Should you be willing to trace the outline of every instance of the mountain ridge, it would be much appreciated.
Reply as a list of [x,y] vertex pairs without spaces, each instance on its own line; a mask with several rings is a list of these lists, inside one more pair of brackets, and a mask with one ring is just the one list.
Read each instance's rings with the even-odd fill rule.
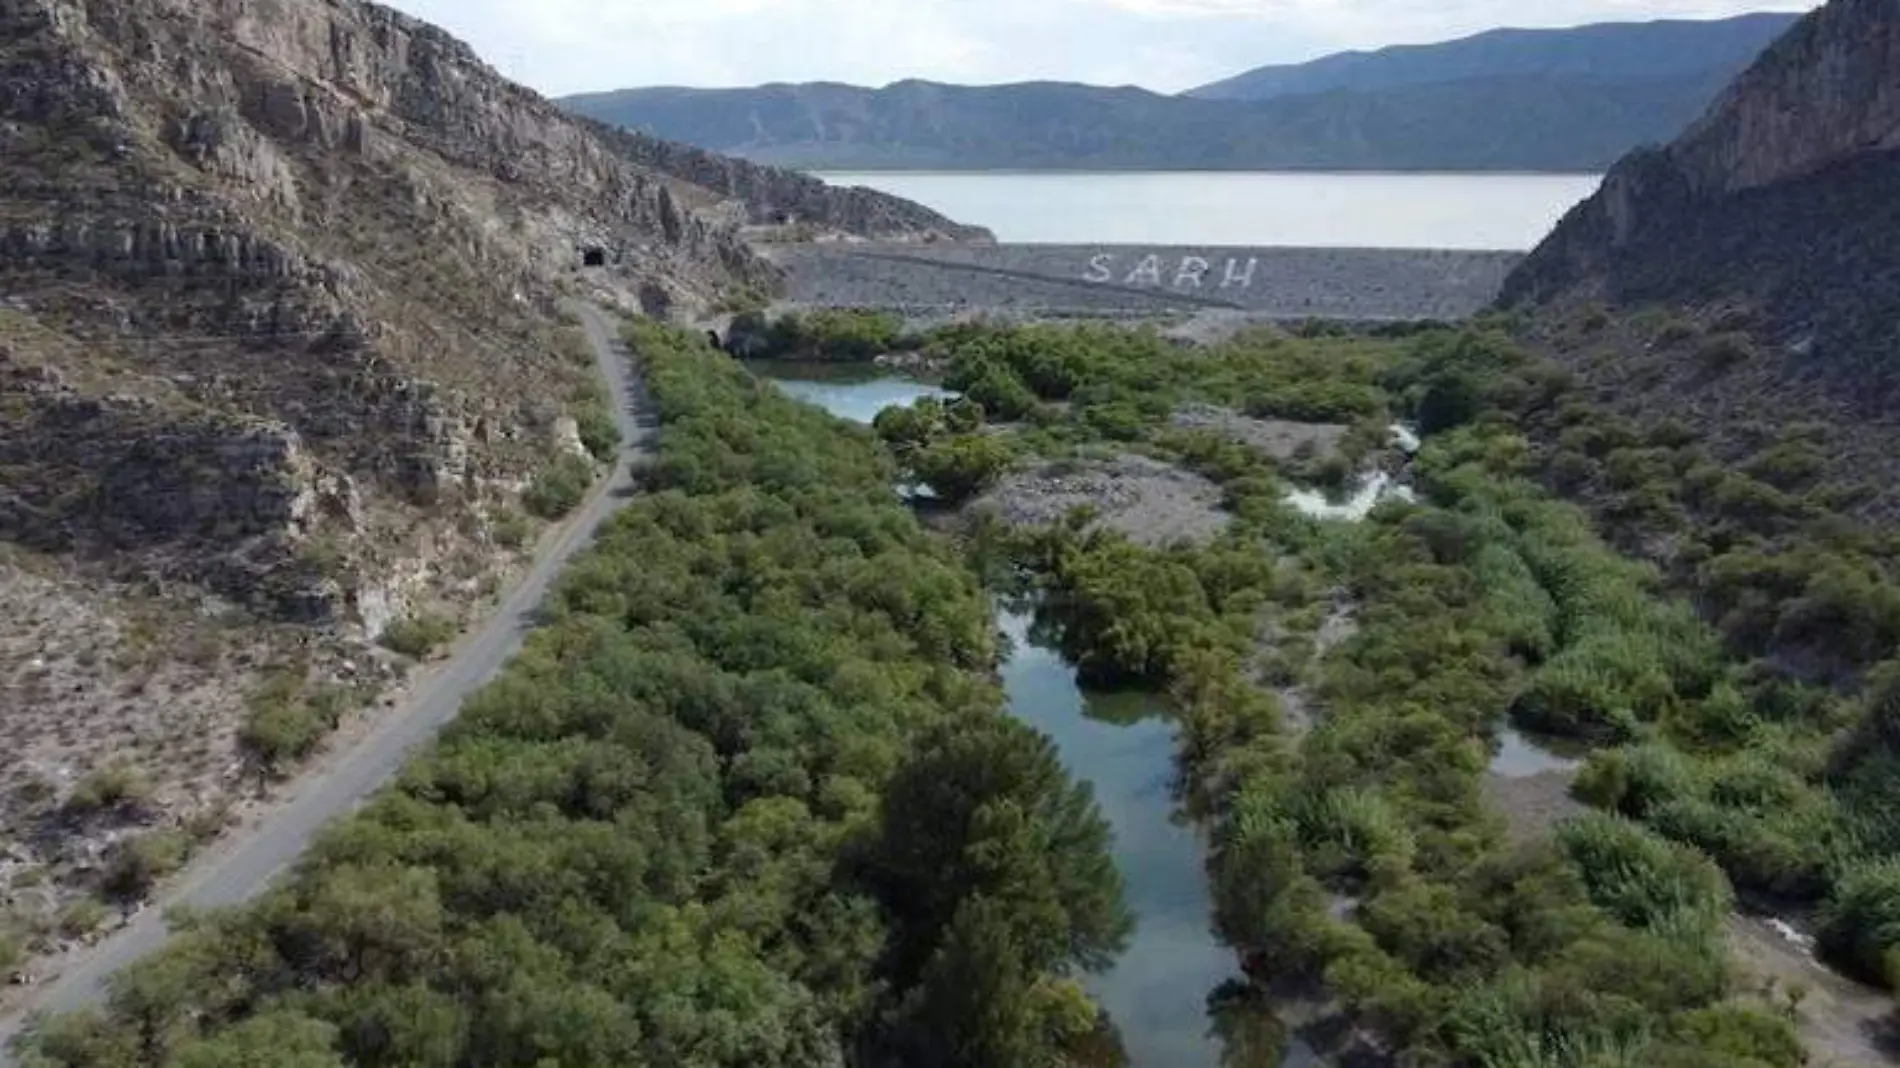
[[[1697,354],[1663,342],[1606,353],[1601,373],[1641,377],[1649,386],[1624,400],[1654,418],[1677,414],[1737,436],[1750,427],[1785,427],[1803,420],[1835,428],[1830,467],[1847,475],[1892,474],[1893,443],[1900,438],[1900,384],[1891,372],[1900,358],[1900,251],[1890,237],[1900,230],[1900,10],[1884,0],[1832,0],[1780,39],[1674,142],[1629,154],[1611,169],[1598,192],[1577,207],[1507,280],[1501,304],[1549,318],[1580,306],[1667,307],[1716,333]],[[1900,515],[1900,499],[1881,478],[1865,486],[1864,510],[1888,518]]]
[[1635,145],[1667,140],[1700,114],[1715,94],[1791,19],[1769,15],[1701,23],[1607,24],[1622,37],[1661,32],[1710,38],[1701,50],[1672,46],[1636,72],[1608,76],[1582,68],[1553,74],[1520,62],[1513,68],[1481,69],[1468,63],[1462,73],[1433,81],[1390,77],[1394,85],[1329,85],[1263,100],[1217,99],[1051,80],[970,87],[908,78],[874,90],[835,82],[779,83],[744,89],[655,88],[568,96],[561,106],[597,119],[765,163],[812,169],[1262,169],[1600,171]]
[[1484,74],[1562,73],[1622,77],[1641,77],[1683,72],[1682,49],[1699,48],[1703,66],[1737,68],[1753,59],[1772,40],[1798,21],[1798,14],[1759,12],[1723,19],[1669,19],[1596,23],[1553,29],[1504,27],[1448,41],[1342,52],[1301,63],[1263,66],[1189,90],[1182,95],[1207,99],[1264,99],[1274,96],[1323,92],[1338,88],[1387,89],[1446,81]]

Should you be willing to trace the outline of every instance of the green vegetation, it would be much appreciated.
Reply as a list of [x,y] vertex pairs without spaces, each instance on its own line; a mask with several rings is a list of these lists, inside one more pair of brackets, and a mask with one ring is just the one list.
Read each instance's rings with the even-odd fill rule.
[[141,901],[164,879],[182,867],[190,855],[192,843],[188,836],[176,831],[160,831],[122,839],[107,855],[100,888],[108,900],[125,905]]
[[[1030,587],[1045,631],[1091,682],[1166,689],[1179,713],[1183,797],[1210,832],[1214,923],[1245,959],[1251,986],[1221,992],[1218,1028],[1246,1050],[1273,1047],[1269,987],[1315,979],[1407,1064],[1542,1068],[1795,1068],[1799,995],[1774,1000],[1735,975],[1723,929],[1739,892],[1817,908],[1828,957],[1870,980],[1900,980],[1900,544],[1843,513],[1854,494],[1827,470],[1824,428],[1742,429],[1720,448],[1678,423],[1634,426],[1486,325],[1362,336],[1319,327],[1186,353],[1149,332],[1087,327],[947,328],[924,341],[965,399],[883,414],[871,431],[849,428],[784,399],[685,335],[647,327],[636,333],[665,425],[652,486],[571,570],[528,648],[388,794],[326,837],[283,889],[250,910],[190,919],[172,951],[120,978],[106,1017],[59,1021],[37,1040],[42,1066],[222,1063],[265,1041],[348,1065],[1055,1064],[1102,1041],[1077,977],[1112,960],[1128,931],[1101,818],[1041,737],[998,712],[991,622],[977,575]],[[1076,516],[1050,530],[972,526],[963,558],[920,530],[889,492],[902,474],[962,499],[1027,458],[1059,462],[1125,450],[1184,464],[1221,485],[1233,522],[1208,544],[1145,548]],[[1508,723],[1567,736],[1593,748],[1573,794],[1599,811],[1564,818],[1496,809],[1485,793],[1490,749]],[[1362,470],[1401,417],[1427,437],[1407,473],[1418,500],[1383,504],[1363,524],[1316,523],[1283,502],[1290,484]],[[1242,442],[1174,423],[1185,403],[1349,427],[1336,454],[1274,461]]]
[[453,619],[429,612],[393,621],[386,627],[379,640],[383,646],[402,655],[417,659],[426,659],[453,640],[461,629]]
[[[1796,1065],[1801,1055],[1781,1007],[1754,1002],[1730,975],[1722,932],[1732,877],[1747,887],[1814,897],[1826,893],[1843,840],[1827,780],[1830,730],[1841,721],[1833,695],[1769,671],[1672,595],[1694,579],[1626,557],[1596,534],[1640,516],[1680,517],[1689,507],[1654,485],[1692,467],[1661,451],[1695,448],[1680,427],[1639,434],[1580,400],[1569,379],[1484,330],[1373,338],[1245,339],[1186,356],[1141,333],[1043,328],[987,334],[958,351],[950,379],[1017,402],[1033,419],[1011,438],[1018,448],[1061,458],[1111,442],[1189,464],[1224,485],[1236,522],[1213,544],[1149,550],[1077,522],[1029,535],[979,531],[984,555],[1014,560],[1042,592],[1044,624],[1093,682],[1170,686],[1182,710],[1190,801],[1214,825],[1217,922],[1260,979],[1321,978],[1353,1015],[1422,1063],[1537,1064]],[[1237,443],[1171,427],[1170,412],[1190,400],[1262,416],[1351,423],[1344,454],[1356,460],[1379,442],[1387,419],[1410,414],[1430,435],[1411,472],[1421,501],[1384,507],[1359,526],[1312,523],[1280,503],[1286,481],[1316,466],[1301,460],[1278,466]],[[1602,745],[1578,791],[1613,813],[1556,825],[1528,844],[1513,839],[1481,793],[1488,745],[1507,718]],[[1251,683],[1260,663],[1322,710],[1310,732],[1290,735],[1274,698]],[[1354,606],[1357,632],[1317,663],[1306,653],[1331,601],[1336,589]],[[1871,874],[1839,926],[1881,931],[1883,881]],[[881,420],[879,430],[901,454],[943,422],[929,412]],[[1565,480],[1625,486],[1641,506],[1584,495],[1596,514],[1550,495]],[[1799,449],[1763,461],[1777,473],[1814,474]]]
[[506,509],[495,515],[492,521],[493,536],[497,544],[506,549],[518,550],[528,547],[536,536],[536,525],[532,519],[517,511]]
[[571,454],[563,454],[551,462],[537,475],[523,496],[523,504],[532,515],[548,521],[557,520],[569,514],[583,502],[595,478],[595,468],[586,458]]
[[[338,727],[344,714],[357,697],[344,687],[329,685],[310,687],[307,682],[307,669],[301,665],[270,673],[248,700],[248,714],[237,738],[262,778],[277,776],[314,753],[326,737]],[[419,642],[430,635],[423,633],[430,621],[426,619],[394,625],[384,635],[385,644],[395,641]]]
[[950,405],[928,398],[909,408],[890,408],[879,414],[873,426],[905,471],[946,501],[961,502],[977,495],[993,484],[1016,460],[1016,451],[1006,439],[983,431],[984,409],[966,398]]
[[92,898],[84,898],[73,902],[60,912],[56,926],[62,935],[72,938],[80,938],[98,930],[107,920],[110,912],[104,903]]
[[1091,795],[1067,781],[1048,741],[1000,712],[989,605],[962,561],[918,527],[889,491],[896,470],[872,437],[783,398],[684,334],[643,326],[634,336],[664,421],[652,490],[628,505],[566,575],[524,650],[390,789],[327,833],[277,890],[245,909],[184,916],[168,949],[114,979],[107,1011],[53,1020],[33,1038],[24,1063],[89,1068],[273,1065],[747,1068],[853,1062],[1007,1068],[1058,1063],[1097,1026],[1076,978],[1113,957],[1129,925]]
[[582,444],[595,459],[603,463],[612,463],[616,451],[624,440],[613,414],[613,400],[604,384],[596,378],[591,378],[577,388],[569,403]]
[[129,762],[116,762],[92,771],[77,783],[65,803],[66,811],[80,816],[133,809],[143,806],[151,799],[152,788],[149,776]]
[[728,331],[728,345],[752,358],[802,361],[867,362],[905,346],[906,342],[902,319],[890,313],[839,309],[821,309],[769,318],[762,310],[748,309],[737,314]]

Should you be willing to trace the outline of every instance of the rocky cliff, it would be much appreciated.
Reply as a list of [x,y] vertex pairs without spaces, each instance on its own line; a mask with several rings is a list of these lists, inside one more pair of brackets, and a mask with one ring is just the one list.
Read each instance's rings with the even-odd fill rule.
[[[47,886],[98,871],[101,823],[71,818],[69,797],[109,753],[130,758],[157,791],[152,806],[117,806],[136,826],[228,796],[261,746],[301,753],[308,722],[336,725],[340,692],[362,701],[402,666],[371,643],[392,622],[476,611],[534,542],[523,491],[577,446],[577,425],[605,414],[590,354],[556,310],[559,296],[576,292],[654,312],[778,288],[780,273],[742,240],[749,188],[697,186],[680,176],[718,169],[710,158],[682,166],[579,121],[487,68],[467,47],[435,27],[360,0],[0,0],[0,617],[13,621],[0,645],[0,840],[33,844],[0,854],[0,943],[17,867]],[[799,213],[880,232],[946,225],[929,212],[802,188]],[[239,726],[259,716],[265,736],[239,747]]]
[[[1833,0],[1788,31],[1675,143],[1634,153],[1613,167],[1597,194],[1571,212],[1506,283],[1506,306],[1546,309],[1595,301],[1618,307],[1663,304],[1707,332],[1751,336],[1749,344],[1710,345],[1701,355],[1680,345],[1648,345],[1597,363],[1600,374],[1649,383],[1624,400],[1719,427],[1815,420],[1853,429],[1837,448],[1842,466],[1884,471],[1900,431],[1900,266],[1900,83],[1900,6],[1889,0]],[[1900,512],[1890,493],[1876,511]]]
[[[417,508],[436,509],[442,523],[487,508],[498,489],[533,475],[553,423],[586,387],[589,367],[563,350],[551,305],[589,246],[612,253],[611,288],[631,304],[710,299],[727,286],[773,286],[775,271],[745,248],[732,227],[694,213],[677,181],[629,161],[533,93],[503,81],[451,36],[389,10],[349,0],[5,0],[0,7],[0,281],[7,297],[8,403],[25,411],[0,431],[0,450],[17,472],[0,501],[0,537],[214,588],[261,611],[349,617],[353,576],[312,574],[287,600],[261,600],[248,568],[225,567],[231,554],[290,564],[313,538],[360,546],[365,582],[419,543]],[[246,484],[220,475],[221,460],[267,440],[280,443],[252,460],[300,495],[319,483],[345,484],[364,506],[283,519],[266,531],[210,519],[242,501],[157,502]],[[99,477],[76,482],[57,462]]]
[[794,223],[872,240],[990,242],[995,236],[985,228],[961,224],[919,204],[863,187],[836,187],[796,171],[756,164],[682,143],[666,141],[590,119],[583,119],[605,143],[636,163],[712,191],[744,207],[745,221],[756,226],[777,226]]

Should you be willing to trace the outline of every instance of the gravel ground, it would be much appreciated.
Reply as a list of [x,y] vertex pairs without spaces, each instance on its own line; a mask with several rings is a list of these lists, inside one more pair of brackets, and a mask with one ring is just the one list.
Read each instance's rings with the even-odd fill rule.
[[998,486],[972,504],[972,509],[991,510],[1012,526],[1034,527],[1055,524],[1081,505],[1096,507],[1100,525],[1122,533],[1140,544],[1159,547],[1181,540],[1208,542],[1227,526],[1230,517],[1221,510],[1223,495],[1217,486],[1198,475],[1146,457],[1126,454],[1109,461],[1047,463],[1006,476]]
[[1283,461],[1295,458],[1303,447],[1309,447],[1317,456],[1331,455],[1350,428],[1339,424],[1322,424],[1256,419],[1228,409],[1204,405],[1190,405],[1177,410],[1172,417],[1172,424],[1179,429],[1212,431],[1247,444],[1274,460]]
[[[1522,258],[1519,253],[1416,250],[1029,245],[907,245],[849,244],[780,246],[766,250],[789,272],[788,299],[798,304],[889,308],[916,315],[972,308],[1069,313],[1192,313],[1213,309],[1284,319],[1313,317],[1362,321],[1468,317],[1494,300],[1508,271]],[[1208,319],[1214,329],[1232,324]]]

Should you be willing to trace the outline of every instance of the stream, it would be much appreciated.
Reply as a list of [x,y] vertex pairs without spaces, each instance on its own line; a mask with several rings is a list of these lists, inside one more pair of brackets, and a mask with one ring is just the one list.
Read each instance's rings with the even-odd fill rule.
[[[1111,971],[1087,978],[1084,985],[1112,1019],[1130,1068],[1219,1068],[1223,1059],[1207,1000],[1227,980],[1241,978],[1237,953],[1214,934],[1203,843],[1193,826],[1179,819],[1172,789],[1175,773],[1175,728],[1161,699],[1147,694],[1086,694],[1060,654],[1033,641],[1029,614],[1001,608],[996,625],[1011,641],[1000,670],[1009,712],[1051,737],[1072,777],[1091,784],[1102,813],[1114,832],[1113,854],[1137,925],[1126,949]],[[848,420],[868,424],[882,408],[945,393],[935,387],[889,374],[851,375],[847,369],[826,368],[815,378],[806,366],[781,364],[753,368],[789,394]],[[1304,1043],[1291,1039],[1284,1068],[1308,1068],[1322,1063]]]
[[[997,626],[1012,642],[1000,670],[1009,712],[1050,736],[1072,776],[1092,784],[1102,813],[1114,831],[1113,853],[1137,927],[1125,952],[1111,970],[1084,983],[1116,1025],[1128,1068],[1219,1068],[1224,1059],[1208,1008],[1208,996],[1239,972],[1237,954],[1213,933],[1203,841],[1178,815],[1172,794],[1176,732],[1159,697],[1087,694],[1060,655],[1033,642],[1029,615],[999,609]],[[1872,1048],[1867,1035],[1892,1010],[1888,995],[1846,980],[1820,965],[1790,926],[1778,918],[1732,916],[1730,940],[1742,960],[1755,969],[1815,988],[1802,1019],[1804,1037],[1820,1052],[1863,1064]],[[777,363],[753,370],[794,397],[858,423],[869,423],[882,408],[949,393],[937,387],[879,370]],[[1554,785],[1567,800],[1565,785],[1584,755],[1581,749],[1504,726],[1490,769],[1493,782]],[[1286,496],[1287,503],[1316,519],[1360,522],[1384,499],[1411,499],[1411,489],[1389,475],[1371,471],[1344,500],[1297,488]],[[1314,1068],[1327,1063],[1301,1038],[1290,1035],[1281,1068]],[[1394,427],[1394,444],[1406,454],[1417,450],[1417,438],[1406,428]]]

